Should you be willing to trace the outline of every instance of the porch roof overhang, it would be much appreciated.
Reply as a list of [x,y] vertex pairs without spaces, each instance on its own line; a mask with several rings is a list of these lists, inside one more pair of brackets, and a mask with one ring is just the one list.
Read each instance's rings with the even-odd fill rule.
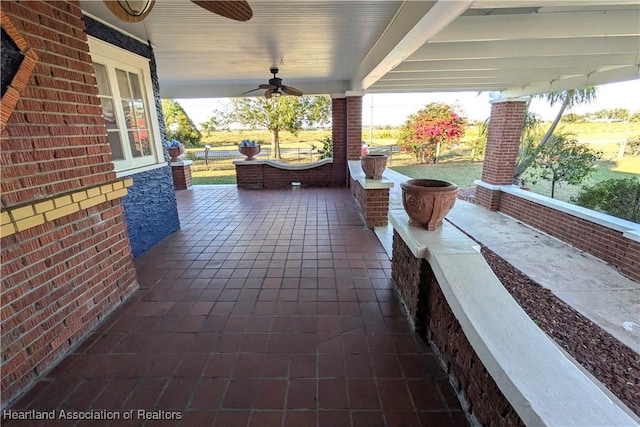
[[[161,96],[170,98],[237,97],[269,80],[269,67],[278,66],[284,83],[300,89],[306,94],[324,94],[477,91],[501,92],[503,97],[514,97],[640,78],[640,5],[637,0],[475,0],[402,1],[250,0],[254,15],[249,22],[232,21],[210,13],[186,0],[159,0],[143,23],[124,23],[113,16],[101,1],[80,0],[83,11],[90,16],[153,45],[158,69]],[[261,90],[249,95],[262,95]]]

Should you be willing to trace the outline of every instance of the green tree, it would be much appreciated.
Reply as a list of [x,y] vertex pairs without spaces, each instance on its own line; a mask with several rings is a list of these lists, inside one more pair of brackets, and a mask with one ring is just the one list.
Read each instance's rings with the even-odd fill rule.
[[199,145],[201,138],[201,134],[179,103],[173,99],[162,99],[162,108],[164,119],[165,131],[167,139],[175,139],[188,146]]
[[322,148],[320,148],[314,144],[311,144],[312,150],[317,152],[320,156],[320,159],[331,158],[333,155],[333,142],[331,136],[327,136],[320,141],[322,144]]
[[325,96],[304,96],[300,97],[288,96],[281,96],[268,99],[263,97],[247,98],[238,98],[232,99],[229,112],[224,115],[223,122],[227,125],[234,123],[253,128],[267,128],[272,135],[272,151],[274,159],[281,160],[279,141],[280,141],[280,132],[285,131],[295,134],[305,126],[318,126],[327,124],[330,120],[331,104],[329,97]]
[[416,114],[410,115],[400,130],[398,145],[405,150],[411,152],[418,162],[425,163],[428,159],[432,159],[434,164],[438,162],[440,150],[443,146],[459,139],[464,133],[466,125],[466,119],[454,111],[452,107],[444,103],[434,102],[427,105],[420,110]]
[[556,184],[563,182],[573,185],[578,185],[592,173],[595,171],[595,163],[600,157],[600,153],[596,153],[586,145],[578,143],[578,141],[569,134],[556,134],[543,146],[537,150],[537,154],[532,164],[534,180],[536,176],[544,180],[551,182],[551,197],[554,198]]
[[529,152],[519,158],[514,175],[514,182],[517,183],[520,181],[520,177],[528,167],[532,164],[536,157],[538,152],[543,149],[546,144],[550,141],[560,121],[565,110],[579,104],[590,102],[595,99],[597,90],[592,86],[581,88],[549,93],[539,95],[547,100],[552,106],[560,102],[561,107],[549,128],[540,141],[536,146],[536,149]]
[[578,114],[573,113],[563,114],[561,121],[565,123],[576,123],[583,122],[585,121],[583,116]]
[[640,223],[640,180],[636,177],[621,179],[611,179],[605,180],[591,186],[583,187],[579,195],[571,201],[581,206],[596,210],[624,219],[638,223]]

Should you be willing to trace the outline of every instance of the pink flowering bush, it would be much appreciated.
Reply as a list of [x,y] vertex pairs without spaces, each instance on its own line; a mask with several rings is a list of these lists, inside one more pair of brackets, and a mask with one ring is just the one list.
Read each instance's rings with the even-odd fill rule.
[[413,154],[418,162],[424,163],[428,160],[432,160],[435,164],[438,160],[440,149],[454,141],[459,140],[464,133],[467,122],[465,118],[455,112],[451,106],[443,103],[430,103],[415,114],[410,116],[400,130],[400,137],[398,141],[400,148]]

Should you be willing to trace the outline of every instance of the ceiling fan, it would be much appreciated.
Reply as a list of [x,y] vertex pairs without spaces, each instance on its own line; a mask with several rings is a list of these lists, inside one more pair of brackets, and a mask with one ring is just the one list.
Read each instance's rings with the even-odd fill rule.
[[276,76],[279,70],[274,67],[269,70],[273,74],[273,78],[269,79],[267,84],[261,84],[256,88],[243,93],[243,95],[259,90],[265,90],[264,96],[268,99],[272,97],[277,97],[286,94],[294,96],[301,96],[303,95],[302,91],[291,86],[287,86],[282,84],[282,79]]
[[[103,0],[108,9],[116,16],[120,19],[126,22],[139,22],[146,18],[155,4],[155,0]],[[236,0],[227,1],[219,0],[192,0],[193,3],[211,12],[230,19],[238,21],[248,21],[253,16],[253,12],[250,6],[246,1]]]

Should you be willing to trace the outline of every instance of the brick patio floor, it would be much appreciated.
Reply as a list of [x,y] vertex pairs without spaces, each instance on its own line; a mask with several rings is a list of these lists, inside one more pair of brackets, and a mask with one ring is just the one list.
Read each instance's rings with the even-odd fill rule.
[[[170,411],[179,411],[183,420],[141,421],[135,411],[132,420],[82,422],[76,425],[216,426],[361,427],[468,426],[451,387],[428,346],[410,330],[390,285],[390,261],[372,231],[364,227],[348,189],[309,189],[238,191],[235,186],[211,187],[177,192],[182,228],[136,261],[141,289],[45,378],[13,406],[12,410],[111,410],[122,416],[128,410],[146,410],[158,415],[170,416]],[[28,425],[75,425],[69,420]],[[27,425],[16,422],[5,425]]]

